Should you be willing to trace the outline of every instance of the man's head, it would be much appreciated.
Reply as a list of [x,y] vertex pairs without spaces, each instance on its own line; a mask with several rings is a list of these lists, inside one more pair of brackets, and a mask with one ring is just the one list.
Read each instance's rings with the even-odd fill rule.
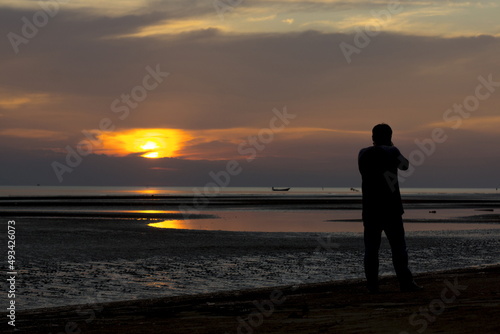
[[372,130],[372,138],[375,145],[385,145],[392,146],[392,130],[390,126],[384,123],[383,123],[376,125]]

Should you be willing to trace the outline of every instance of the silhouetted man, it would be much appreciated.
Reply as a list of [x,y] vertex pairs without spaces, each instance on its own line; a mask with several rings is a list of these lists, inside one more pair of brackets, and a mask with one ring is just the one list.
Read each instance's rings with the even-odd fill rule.
[[364,242],[365,246],[364,265],[368,288],[371,293],[378,293],[379,247],[380,249],[382,231],[384,231],[391,246],[393,264],[399,281],[401,291],[414,291],[422,289],[414,283],[411,272],[408,267],[408,257],[402,218],[403,209],[397,176],[398,169],[407,170],[409,166],[409,162],[392,143],[392,130],[388,124],[377,124],[372,131],[373,146],[362,149],[359,154],[358,161],[359,170],[362,177],[362,200],[363,208],[362,215],[364,227]]

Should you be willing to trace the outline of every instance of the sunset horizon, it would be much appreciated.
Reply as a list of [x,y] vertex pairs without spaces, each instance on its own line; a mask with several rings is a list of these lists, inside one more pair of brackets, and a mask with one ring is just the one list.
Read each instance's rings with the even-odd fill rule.
[[[441,3],[398,1],[387,2],[329,1],[224,2],[130,1],[120,6],[93,1],[50,1],[4,1],[0,10],[3,38],[0,90],[0,149],[7,161],[0,185],[123,185],[190,186],[206,184],[209,173],[224,169],[225,162],[236,160],[246,169],[232,181],[232,186],[266,186],[271,185],[349,187],[361,183],[355,160],[360,149],[371,145],[371,128],[378,123],[388,123],[394,128],[394,142],[406,156],[413,157],[414,173],[405,179],[405,187],[496,187],[500,182],[497,171],[500,163],[495,144],[500,139],[498,114],[500,78],[497,53],[500,48],[500,32],[494,14],[500,12],[498,3],[450,2]],[[271,125],[278,109],[282,115],[286,109],[287,114]]]
[[498,333],[500,257],[500,25],[500,1],[466,0],[429,1],[389,0],[4,0],[0,1],[0,155],[0,214],[3,218],[5,288],[1,314],[8,329],[20,333],[274,333]]

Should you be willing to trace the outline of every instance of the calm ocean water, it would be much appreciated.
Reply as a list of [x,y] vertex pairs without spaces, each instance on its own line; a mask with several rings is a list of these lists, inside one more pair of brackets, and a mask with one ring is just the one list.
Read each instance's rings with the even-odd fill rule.
[[[236,187],[214,188],[206,189],[203,187],[106,187],[84,186],[0,186],[0,197],[21,196],[117,196],[143,195],[147,196],[156,195],[184,195],[188,196],[197,193],[205,194],[206,193],[225,195],[282,195],[286,194],[307,195],[359,195],[360,188],[351,189],[347,187],[343,188],[339,187],[292,187],[288,192],[274,191],[269,187]],[[414,195],[425,194],[435,195],[442,194],[492,194],[499,193],[497,189],[493,188],[403,188],[401,193]]]
[[[103,219],[121,219],[152,220],[151,227],[171,229],[270,232],[361,232],[361,194],[357,188],[292,188],[288,191],[274,191],[270,188],[260,187],[231,187],[216,189],[180,187],[62,187],[25,186],[21,187],[0,187],[0,197],[2,201],[2,216],[31,218],[56,217],[68,220],[86,217],[99,221]],[[402,189],[405,206],[407,229],[412,231],[499,228],[498,221],[499,199],[495,189],[424,188]],[[206,195],[204,199],[192,196]]]
[[[219,188],[221,200],[199,211],[214,218],[186,219],[167,218],[178,213],[178,204],[192,201],[191,195],[202,192],[204,188],[131,187],[0,187],[5,220],[16,220],[16,262],[18,274],[18,308],[22,309],[135,299],[316,282],[363,277],[363,244],[359,202],[360,192],[347,188],[292,188],[287,192],[278,192],[268,188]],[[405,195],[419,200],[405,214],[408,245],[411,253],[410,264],[414,272],[421,272],[499,263],[500,237],[496,189],[403,189]],[[389,244],[384,240],[381,250],[381,275],[393,275]],[[115,214],[134,211],[135,216],[125,219]],[[472,205],[463,206],[463,197],[474,200]],[[39,200],[11,198],[53,196]],[[151,213],[165,215],[165,218],[150,218]],[[173,197],[159,200],[151,195]],[[285,203],[274,207],[268,203],[279,202]],[[283,201],[275,196],[289,197]],[[452,197],[455,201],[440,201]],[[81,196],[95,196],[88,199]]]

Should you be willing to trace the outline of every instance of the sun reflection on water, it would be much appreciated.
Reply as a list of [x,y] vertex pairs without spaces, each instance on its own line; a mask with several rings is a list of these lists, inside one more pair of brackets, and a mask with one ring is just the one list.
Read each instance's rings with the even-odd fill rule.
[[166,220],[161,222],[151,223],[147,225],[153,227],[158,228],[177,229],[184,229],[188,228],[183,220]]
[[126,210],[124,212],[144,213],[147,214],[157,214],[155,213],[161,214],[178,213],[178,211],[168,210]]

